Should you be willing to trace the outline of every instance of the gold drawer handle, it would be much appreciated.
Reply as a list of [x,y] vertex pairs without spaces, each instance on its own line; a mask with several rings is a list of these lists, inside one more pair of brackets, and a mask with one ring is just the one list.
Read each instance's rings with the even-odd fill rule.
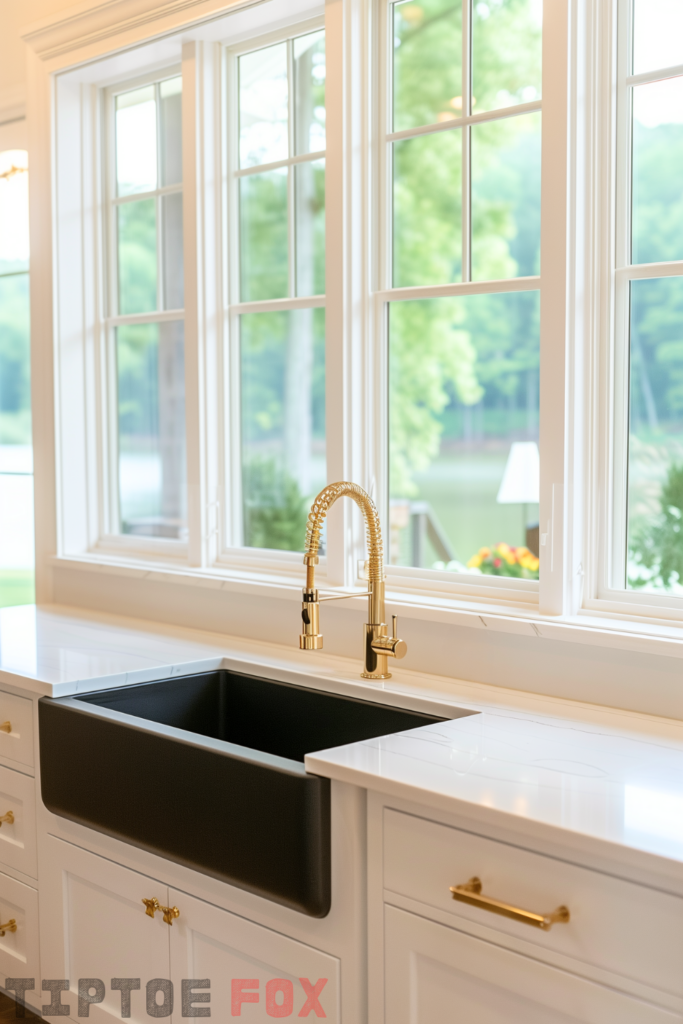
[[14,824],[15,819],[14,816],[13,811],[10,810],[0,817],[0,828],[3,823]]
[[570,911],[564,904],[546,916],[512,906],[481,894],[482,884],[480,879],[474,875],[466,884],[450,887],[453,899],[512,919],[546,931],[550,930],[554,923],[567,923],[570,919]]
[[12,726],[10,720],[0,723],[0,731],[4,731],[6,733],[10,734],[12,731]]
[[160,904],[157,898],[146,899],[143,897],[142,902],[146,908],[146,914],[154,919],[155,911],[162,912],[164,922],[172,927],[173,919],[177,919],[180,915],[180,911],[176,906],[170,907],[164,906]]
[[17,925],[15,919],[10,919],[6,924],[0,924],[0,936],[4,936],[7,930],[8,931],[13,933],[17,931]]

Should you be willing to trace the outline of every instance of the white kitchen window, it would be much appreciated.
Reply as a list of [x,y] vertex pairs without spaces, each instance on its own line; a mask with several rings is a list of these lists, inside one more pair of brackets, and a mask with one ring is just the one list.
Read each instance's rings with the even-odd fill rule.
[[[605,422],[611,427],[600,439],[603,446],[602,505],[605,543],[598,545],[595,556],[596,602],[589,603],[632,614],[668,616],[680,614],[683,583],[683,231],[683,8],[671,0],[620,0],[615,10],[617,30],[613,226],[608,237],[609,269],[606,275],[605,302],[610,304],[611,328],[602,339],[605,353],[610,352],[602,380]],[[613,334],[613,349],[606,343]]]
[[232,415],[228,425],[225,518],[226,555],[240,547],[276,551],[303,551],[306,519],[313,497],[327,482],[325,439],[325,260],[326,52],[324,22],[320,19],[286,32],[248,42],[227,52],[228,218],[228,292],[227,333],[231,371],[225,402]]
[[462,3],[457,0],[402,0],[383,9],[380,117],[380,296],[386,307],[388,374],[388,468],[390,563],[398,567],[413,567],[413,573],[392,571],[398,581],[432,570],[455,583],[487,582],[482,576],[523,585],[538,578],[539,424],[541,177],[541,102],[542,3],[531,0]]
[[[590,3],[586,22],[573,20],[566,0],[541,5],[535,0],[332,0],[324,6],[268,0],[152,40],[140,31],[140,45],[56,72],[55,184],[57,465],[55,536],[58,559],[118,560],[134,571],[152,561],[191,578],[296,587],[309,500],[329,480],[354,479],[373,494],[383,518],[389,588],[403,601],[496,602],[524,615],[565,615],[601,607],[633,614],[679,600],[673,586],[633,577],[641,481],[655,506],[659,500],[646,478],[651,426],[676,451],[676,340],[650,318],[650,336],[630,329],[649,289],[674,291],[683,275],[682,256],[640,249],[648,216],[640,156],[645,137],[676,136],[677,123],[630,122],[645,90],[676,90],[680,64],[630,64],[631,9],[624,0],[616,36],[611,31],[611,8]],[[364,553],[363,524],[354,508],[339,505],[330,513],[321,578],[329,585],[358,586]],[[663,233],[675,244],[674,214]],[[623,64],[612,76],[615,45]]]
[[107,421],[109,429],[108,533],[187,541],[187,501],[185,419],[182,134],[182,77],[176,72],[106,91],[107,154],[106,197],[107,280],[106,356],[109,373]]

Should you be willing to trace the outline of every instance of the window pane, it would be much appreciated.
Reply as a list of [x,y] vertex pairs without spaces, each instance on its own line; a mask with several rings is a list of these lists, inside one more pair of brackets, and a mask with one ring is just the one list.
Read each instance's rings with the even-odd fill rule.
[[280,170],[252,175],[240,179],[240,243],[241,301],[247,301],[286,297],[288,293],[288,225],[287,168]]
[[164,309],[182,309],[184,304],[183,257],[183,202],[182,193],[173,193],[161,197],[163,252],[164,300]]
[[156,200],[151,198],[122,204],[117,209],[118,229],[119,314],[128,314],[155,311],[157,307],[157,243]]
[[422,0],[418,3],[409,1],[393,5],[393,130],[397,131],[460,117],[463,113],[461,60],[462,51],[461,28],[462,0]]
[[155,88],[153,84],[116,97],[116,155],[118,196],[151,190],[157,188],[157,134]]
[[456,129],[397,142],[393,144],[394,176],[393,213],[393,283],[394,287],[447,283],[460,279],[462,259],[461,216],[461,129]]
[[627,588],[683,594],[683,342],[681,328],[683,321],[683,277],[631,281],[630,402],[628,477],[628,555]]
[[638,74],[654,70],[683,64],[683,6],[679,0],[634,0],[634,73]]
[[245,167],[274,162],[288,157],[288,94],[287,43],[279,44],[249,53],[239,58],[240,150],[240,166]]
[[473,89],[472,106],[473,112],[492,110],[539,99],[541,95],[541,60],[542,0],[488,0],[481,2],[475,1],[473,7]]
[[325,51],[325,33],[322,31],[299,37],[293,41],[294,70],[296,91],[295,136],[295,150],[297,154],[323,151],[326,146],[325,123],[325,84],[326,74]]
[[241,395],[242,429],[243,541],[244,546],[303,551],[307,516],[312,498],[326,483],[325,426],[325,366],[324,309],[279,312],[241,316]]
[[182,78],[178,76],[161,82],[159,87],[160,99],[160,143],[161,185],[177,184],[182,181]]
[[6,150],[0,154],[0,274],[28,270],[29,252],[28,185],[28,153],[23,150]]
[[390,562],[453,571],[537,578],[539,371],[539,295],[536,291],[393,303],[390,307]]
[[121,532],[147,536],[186,539],[186,484],[183,322],[120,326],[116,331],[116,350],[118,394],[119,494]]
[[29,274],[23,273],[6,277],[0,276],[0,446],[8,445],[25,447],[29,461],[32,441],[31,426]]
[[541,115],[535,113],[472,126],[472,280],[488,280],[540,274],[540,260]]
[[297,264],[297,295],[306,296],[325,293],[325,162],[321,160],[298,165],[295,169],[296,193],[296,242]]
[[638,87],[633,90],[633,113],[632,258],[634,263],[665,261],[683,259],[683,77]]

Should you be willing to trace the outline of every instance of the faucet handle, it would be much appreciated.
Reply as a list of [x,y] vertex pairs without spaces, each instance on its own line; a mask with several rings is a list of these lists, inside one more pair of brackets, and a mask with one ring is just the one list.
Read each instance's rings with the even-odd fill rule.
[[407,645],[405,641],[397,637],[397,629],[398,615],[392,615],[392,636],[380,636],[375,638],[371,644],[372,650],[377,654],[382,654],[399,659],[403,658],[407,652]]

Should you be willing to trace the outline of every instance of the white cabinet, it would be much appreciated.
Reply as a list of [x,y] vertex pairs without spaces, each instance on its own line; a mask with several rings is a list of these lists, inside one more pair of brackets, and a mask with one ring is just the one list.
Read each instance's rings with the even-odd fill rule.
[[385,909],[385,1024],[519,1024],[669,1024],[680,1024],[680,1016],[459,931],[387,905]]
[[0,765],[0,862],[23,873],[32,877],[37,877],[35,792],[35,781],[32,777]]
[[[262,1024],[275,1018],[324,1017],[333,1024],[340,1023],[339,994],[339,960],[316,949],[178,891],[171,890],[170,898],[180,910],[180,916],[171,929],[170,939],[172,976],[177,1007],[182,997],[183,979],[210,980],[210,1015],[222,1021],[241,1016],[254,1024]],[[197,1002],[196,1009],[209,1009],[203,1003]],[[205,989],[196,988],[197,995],[205,994]]]
[[[0,927],[0,983],[4,988],[6,978],[39,978],[39,940],[38,895],[37,890],[15,879],[2,872],[0,876],[0,926],[9,924],[11,927]],[[26,992],[26,1000],[34,1005],[38,1005],[39,992]]]
[[[79,979],[99,979],[105,991],[89,990],[91,995],[102,1000],[88,1005],[89,1016],[97,1024],[111,1024],[122,1019],[122,992],[112,989],[112,979],[133,979],[140,987],[130,990],[130,1019],[141,1024],[150,1022],[148,998],[162,1010],[169,1009],[172,994],[174,1021],[186,1016],[207,1016],[203,1009],[222,1021],[240,1015],[256,1024],[278,1017],[324,1017],[333,1024],[340,1024],[340,964],[337,958],[163,884],[49,835],[42,879],[41,926],[43,978],[69,980],[69,990],[61,993],[61,1002],[70,1007],[70,1016],[77,1019]],[[154,900],[179,912],[166,923],[160,910],[148,917],[143,900]],[[156,980],[156,986],[147,993],[147,984]],[[191,987],[191,980],[204,983]]]
[[[169,927],[158,912],[149,917],[141,900],[156,898],[163,906],[168,906],[168,889],[159,882],[48,835],[46,841],[48,848],[41,877],[41,949],[42,977],[48,979],[69,979],[70,988],[61,994],[61,1003],[70,1006],[70,1017],[78,1019],[78,982],[82,977],[104,981],[105,991],[102,1003],[89,1005],[89,1015],[96,1024],[120,1022],[122,1015],[122,994],[110,987],[112,978],[139,979],[141,988],[131,992],[131,1021],[150,1024],[146,1009],[146,983],[155,978],[169,979]],[[49,993],[44,993],[43,1002],[49,1003]]]

